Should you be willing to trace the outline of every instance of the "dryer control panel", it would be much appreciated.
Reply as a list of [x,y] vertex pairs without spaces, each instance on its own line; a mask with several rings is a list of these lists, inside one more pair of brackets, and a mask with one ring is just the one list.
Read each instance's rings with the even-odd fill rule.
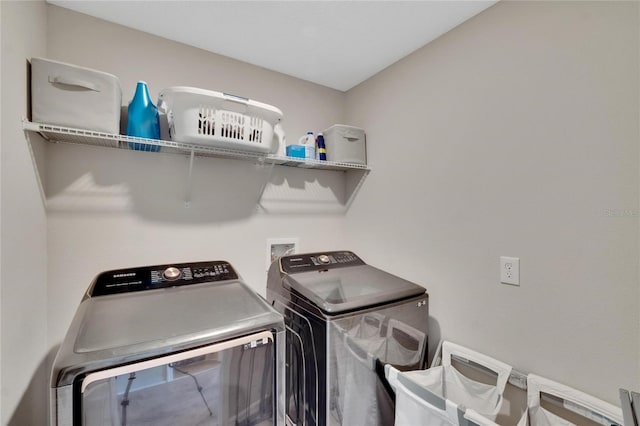
[[238,279],[238,275],[229,263],[225,261],[211,261],[209,262],[187,263],[168,265],[160,265],[107,271],[98,275],[88,293],[90,297],[133,292],[201,283],[234,280]]
[[283,272],[290,273],[296,273],[331,269],[350,266],[365,265],[365,262],[352,252],[348,251],[335,251],[333,252],[309,253],[289,256],[285,256],[280,259],[280,264]]

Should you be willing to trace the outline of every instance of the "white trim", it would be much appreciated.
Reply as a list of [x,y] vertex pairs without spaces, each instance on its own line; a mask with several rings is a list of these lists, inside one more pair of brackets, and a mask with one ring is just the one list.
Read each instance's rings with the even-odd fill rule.
[[89,374],[82,382],[81,393],[84,393],[88,385],[99,380],[146,369],[199,356],[217,352],[230,348],[253,342],[254,341],[266,338],[271,341],[273,341],[272,333],[268,331],[264,331],[228,341],[218,343],[187,351],[173,354],[140,362],[108,369]]

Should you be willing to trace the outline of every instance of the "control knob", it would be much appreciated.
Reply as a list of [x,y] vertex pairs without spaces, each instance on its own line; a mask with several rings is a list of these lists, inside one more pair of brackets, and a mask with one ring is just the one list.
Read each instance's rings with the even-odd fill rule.
[[173,281],[179,279],[181,275],[181,273],[179,269],[174,267],[169,267],[163,272],[163,276],[166,280],[171,281]]
[[329,256],[325,255],[321,255],[319,256],[318,257],[318,261],[322,264],[328,264],[330,263],[330,259]]

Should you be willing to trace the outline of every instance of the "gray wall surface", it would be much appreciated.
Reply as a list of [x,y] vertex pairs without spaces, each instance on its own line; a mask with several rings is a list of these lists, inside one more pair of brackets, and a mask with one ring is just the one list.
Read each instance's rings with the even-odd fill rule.
[[[439,328],[443,337],[504,360],[517,368],[554,379],[618,404],[618,387],[640,387],[638,239],[639,29],[638,2],[500,2],[347,93],[347,122],[367,129],[369,160],[374,171],[349,212],[347,229],[357,237],[352,247],[371,261],[423,284],[429,289],[433,328]],[[520,288],[500,284],[499,256],[520,257]]]
[[[509,362],[517,368],[552,378],[617,404],[617,387],[640,388],[639,173],[639,83],[638,3],[632,2],[501,2],[346,93],[343,93],[39,2],[0,2],[2,49],[1,207],[0,318],[1,423],[43,424],[46,413],[46,386],[50,357],[62,339],[86,286],[100,270],[138,265],[214,259],[228,259],[256,291],[264,294],[266,238],[299,237],[301,251],[352,249],[370,263],[426,286],[430,295],[432,348],[440,336]],[[113,73],[121,79],[124,104],[129,103],[137,80],[148,82],[154,99],[164,86],[188,85],[247,96],[283,109],[288,140],[295,140],[307,130],[320,131],[335,123],[346,123],[366,128],[368,157],[372,171],[345,214],[345,200],[349,194],[341,173],[275,167],[272,172],[250,162],[196,157],[190,209],[185,209],[187,157],[144,153],[33,141],[36,168],[19,123],[26,112],[26,59],[41,56]],[[499,284],[498,256],[521,257],[521,287]],[[36,172],[41,178],[46,204],[42,202]]]
[[0,172],[0,231],[1,235],[0,286],[0,364],[1,382],[0,407],[2,424],[40,425],[45,424],[48,404],[47,335],[47,278],[46,213],[34,169],[31,152],[22,131],[21,120],[27,116],[27,61],[30,57],[45,55],[46,9],[44,2],[4,2],[0,3],[1,29],[1,95]]

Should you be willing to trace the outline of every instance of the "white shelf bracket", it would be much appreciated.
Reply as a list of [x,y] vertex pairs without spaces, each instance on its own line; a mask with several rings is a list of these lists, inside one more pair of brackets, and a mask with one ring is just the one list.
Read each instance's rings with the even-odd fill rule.
[[345,174],[345,187],[346,199],[344,204],[345,208],[345,212],[349,209],[357,194],[364,183],[370,171],[371,170],[349,170],[344,172]]
[[[36,142],[32,140],[30,130],[34,130],[28,127],[29,123],[27,119],[23,117],[22,120],[23,126],[23,130],[30,154],[34,168],[34,170],[38,184],[40,194],[42,202],[46,209],[46,194],[44,188],[44,183],[42,180],[41,170],[42,170],[38,161],[38,157],[34,149],[34,145]],[[41,134],[40,137],[44,138]]]
[[192,192],[192,179],[193,169],[194,157],[195,155],[194,150],[190,150],[189,164],[186,191],[185,204],[185,208],[190,208],[190,204]]
[[[262,198],[263,193],[271,179],[274,168],[275,162],[267,162],[268,166],[268,171],[263,183],[258,194],[256,202],[258,206],[260,206],[260,202]],[[265,157],[260,157],[256,163],[261,167],[265,167]]]

